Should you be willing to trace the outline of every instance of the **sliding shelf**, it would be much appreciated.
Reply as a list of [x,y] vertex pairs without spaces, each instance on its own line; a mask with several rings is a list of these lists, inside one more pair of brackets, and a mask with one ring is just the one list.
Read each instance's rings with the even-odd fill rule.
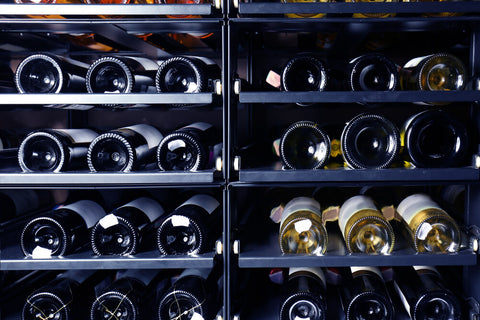
[[125,173],[83,173],[79,172],[57,173],[0,173],[0,188],[6,188],[13,187],[17,188],[24,187],[111,187],[123,188],[142,187],[166,185],[170,186],[197,185],[211,184],[212,188],[216,186],[214,183],[218,175],[219,180],[222,172],[210,170],[195,172],[170,172],[148,171]]
[[239,92],[239,99],[240,103],[358,103],[366,103],[370,102],[374,103],[401,102],[433,102],[437,101],[448,102],[480,101],[480,91],[472,90],[464,91],[444,91],[440,92],[424,91],[406,91],[384,92],[354,92],[346,91],[302,92]]
[[418,168],[412,169],[400,168],[376,170],[374,169],[346,169],[342,168],[338,169],[304,170],[274,170],[273,168],[251,169],[240,169],[239,174],[239,183],[270,183],[293,182],[315,182],[319,183],[338,182],[348,183],[349,182],[416,182],[427,181],[431,182],[466,181],[476,182],[480,180],[480,171],[471,167],[465,167],[461,168]]
[[215,252],[202,254],[195,256],[162,256],[157,252],[149,252],[139,253],[134,256],[121,256],[117,257],[107,256],[93,256],[91,252],[85,252],[73,254],[63,257],[56,257],[41,259],[35,259],[24,257],[21,253],[19,248],[8,248],[2,251],[2,256],[8,256],[9,258],[0,260],[0,270],[43,270],[66,269],[104,269],[107,264],[109,269],[139,269],[176,268],[213,268]]
[[144,104],[148,105],[153,104],[211,104],[213,101],[213,93],[197,93],[193,94],[177,93],[140,94],[120,94],[114,93],[92,94],[67,94],[62,93],[58,94],[0,94],[0,105],[38,105],[73,104],[77,105],[114,104],[140,104]]

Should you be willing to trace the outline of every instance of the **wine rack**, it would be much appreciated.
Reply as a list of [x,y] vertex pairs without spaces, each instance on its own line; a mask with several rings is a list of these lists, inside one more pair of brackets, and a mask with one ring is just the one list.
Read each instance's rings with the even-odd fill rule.
[[[21,58],[36,50],[78,58],[112,55],[139,55],[160,60],[176,55],[205,56],[214,60],[222,69],[221,79],[215,79],[214,91],[195,94],[172,93],[98,94],[76,93],[44,94],[0,94],[0,128],[18,128],[29,129],[49,127],[80,128],[84,126],[108,129],[139,123],[154,124],[165,134],[194,121],[211,122],[220,130],[224,146],[223,154],[214,167],[196,172],[161,172],[155,169],[121,173],[92,173],[85,171],[54,173],[21,173],[19,168],[0,168],[0,189],[90,190],[97,189],[112,192],[123,190],[191,190],[213,192],[222,204],[223,236],[212,251],[196,256],[161,256],[153,250],[123,257],[97,257],[86,249],[62,258],[25,259],[19,247],[6,241],[13,229],[9,223],[0,224],[0,271],[87,269],[170,269],[223,267],[223,306],[216,319],[278,319],[278,292],[270,282],[258,306],[243,305],[239,296],[244,293],[243,274],[268,272],[272,268],[305,267],[397,266],[427,265],[453,268],[459,279],[465,305],[464,318],[470,320],[480,317],[480,266],[478,262],[480,191],[480,116],[478,105],[480,98],[480,1],[357,3],[290,3],[231,0],[215,0],[213,4],[188,5],[178,4],[147,5],[23,4],[0,3],[0,33],[4,42],[0,44],[0,58],[11,62],[13,71]],[[251,240],[243,234],[259,232],[252,223],[240,231],[246,214],[262,201],[261,196],[269,187],[307,194],[317,187],[361,187],[370,186],[422,187],[430,191],[437,187],[461,184],[465,189],[464,211],[459,215],[467,241],[458,253],[429,255],[417,253],[407,245],[396,247],[390,255],[348,254],[341,234],[329,231],[329,248],[324,256],[294,255],[282,254],[278,245],[278,226],[273,228],[266,239]],[[471,121],[474,142],[469,153],[468,165],[450,168],[401,168],[353,170],[342,167],[328,170],[282,170],[270,153],[271,143],[290,124],[297,120],[309,120],[325,123],[343,123],[360,112],[385,112],[399,125],[407,116],[429,108],[421,103],[437,101],[448,102],[443,108]],[[401,65],[404,60],[429,53],[430,47],[438,51],[449,50],[461,55],[468,68],[468,83],[465,90],[445,92],[410,91],[376,92],[327,91],[321,92],[285,92],[263,86],[267,69],[278,67],[289,58],[300,52],[316,51],[330,59],[334,56],[345,61],[369,50],[362,46],[380,33],[399,41],[384,52],[391,53],[398,49],[393,58]],[[91,50],[66,39],[66,35],[93,34],[95,41],[111,47],[113,51]],[[342,310],[335,292],[329,292],[330,319],[341,319]],[[326,14],[321,18],[286,18],[285,14],[314,12]],[[387,13],[395,14],[384,18],[352,18],[353,13]],[[268,213],[259,211],[252,214],[264,219],[258,226],[268,226]],[[424,13],[455,12],[456,16],[424,17]],[[243,150],[252,143],[261,142],[261,152]],[[335,39],[319,39],[308,35],[327,35],[336,33]],[[408,315],[400,311],[395,319],[408,319]],[[413,35],[416,40],[408,44],[406,35]],[[170,18],[171,15],[192,15],[186,18]],[[0,319],[10,319],[0,311]],[[203,38],[197,35],[213,35]]]

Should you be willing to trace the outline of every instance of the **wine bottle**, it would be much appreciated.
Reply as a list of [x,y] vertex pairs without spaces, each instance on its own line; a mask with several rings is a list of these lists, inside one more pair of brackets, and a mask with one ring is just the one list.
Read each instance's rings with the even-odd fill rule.
[[398,89],[399,79],[399,74],[397,70],[397,66],[388,58],[382,54],[370,53],[355,58],[349,62],[349,72],[348,81],[349,89],[353,91],[394,91]]
[[392,320],[395,316],[394,310],[383,278],[378,268],[374,267],[350,267],[350,272],[344,276],[341,292],[342,300],[347,320],[373,319]]
[[327,232],[322,218],[322,214],[320,210],[320,204],[312,198],[304,197],[296,197],[288,202],[283,209],[280,226],[279,237],[281,252],[286,253],[323,254],[326,250],[328,239]]
[[283,90],[288,91],[324,91],[327,85],[327,72],[323,62],[311,55],[299,55],[288,61],[288,62],[283,70],[281,79]]
[[113,130],[100,135],[91,142],[88,148],[87,157],[88,166],[92,172],[105,171],[128,172],[139,169],[155,161],[155,152],[157,147],[164,137],[155,127],[145,124],[138,124],[132,126],[124,127]]
[[44,286],[36,290],[29,295],[24,305],[22,312],[22,320],[54,319],[58,320],[79,319],[85,319],[89,316],[85,308],[86,302],[94,297],[94,285],[100,281],[99,277],[95,270],[70,270],[60,274],[53,280]]
[[194,171],[212,168],[217,157],[221,155],[222,149],[222,145],[219,140],[220,136],[216,134],[215,129],[211,124],[201,122],[197,122],[181,128],[166,136],[160,143],[157,150],[157,162],[160,170],[167,171],[171,171],[175,170],[182,171]]
[[378,114],[365,113],[356,116],[345,125],[341,137],[341,147],[344,160],[350,168],[361,169],[381,169],[386,168],[391,165],[398,155],[400,148],[400,134],[398,128],[389,120]]
[[442,278],[436,269],[430,266],[413,266],[415,267],[394,268],[394,288],[404,305],[412,320],[442,319],[453,320],[457,320],[461,319],[461,307],[457,297],[446,287]]
[[14,74],[12,70],[8,64],[4,63],[0,63],[0,93],[12,93],[16,92],[15,84],[14,79]]
[[95,131],[88,129],[46,129],[42,130],[37,130],[30,133],[23,139],[18,151],[18,159],[21,169],[25,172],[57,172],[84,168],[87,164],[86,158],[88,146],[98,135]]
[[394,232],[391,226],[387,220],[377,208],[371,198],[363,195],[359,195],[348,199],[343,204],[340,209],[338,220],[339,225],[343,235],[349,252],[358,252],[378,254],[386,254],[391,252],[394,246],[395,240]]
[[162,206],[154,200],[146,197],[140,197],[114,210],[99,220],[93,228],[91,234],[91,241],[93,252],[97,255],[133,255],[137,252],[142,241],[144,232],[150,224],[161,216],[164,212]]
[[331,145],[330,144],[330,139],[326,132],[322,129],[320,125],[311,121],[298,121],[288,127],[280,139],[278,148],[280,157],[285,168],[288,169],[317,169],[321,168],[327,163],[330,156]]
[[280,309],[280,320],[296,320],[300,319],[321,320],[326,319],[326,311],[327,307],[326,300],[326,283],[325,276],[321,268],[289,268],[288,282],[284,285],[286,294]]
[[[327,14],[323,13],[293,13],[289,14],[285,14],[286,17],[293,18],[321,18],[325,16]],[[283,3],[315,3],[319,2],[323,3],[328,2],[332,2],[329,0],[282,0]]]
[[195,57],[176,56],[163,61],[160,65],[156,74],[155,80],[157,92],[171,92],[188,93],[213,92],[213,80],[218,78],[220,75],[220,70],[217,64],[204,58]]
[[55,209],[30,220],[24,227],[21,236],[21,247],[25,256],[39,257],[50,256],[63,256],[74,252],[88,243],[90,230],[100,218],[106,215],[103,209],[99,204],[90,200],[82,200],[67,205],[61,206]]
[[455,220],[427,195],[423,194],[414,194],[403,199],[397,207],[397,211],[402,218],[403,224],[408,231],[415,249],[418,252],[445,253],[458,251],[461,238],[460,232]]
[[163,220],[157,230],[157,245],[161,254],[168,255],[198,254],[212,250],[214,243],[221,231],[220,203],[216,199],[209,195],[203,194],[196,194],[183,203],[178,207]]
[[1,189],[0,192],[0,207],[1,209],[0,222],[4,222],[16,218],[29,212],[33,212],[45,207],[51,203],[52,199],[50,192],[46,190],[18,189],[20,190]]
[[158,320],[165,320],[176,319],[180,320],[195,319],[213,319],[216,313],[219,288],[209,269],[185,269],[172,285],[172,286],[159,300],[157,304],[158,316]]
[[149,302],[157,292],[157,290],[162,294],[168,282],[164,280],[158,280],[159,270],[141,269],[118,271],[115,281],[113,282],[103,290],[97,293],[97,296],[90,308],[90,320],[103,320],[108,319],[127,320],[150,319],[149,308]]
[[469,147],[469,138],[466,126],[452,115],[442,110],[427,110],[411,116],[404,124],[402,128],[402,145],[406,153],[406,159],[409,164],[415,167],[449,167],[462,165],[466,165],[465,161]]
[[462,61],[453,55],[445,53],[438,53],[412,59],[405,64],[401,70],[401,84],[403,90],[416,90],[439,91],[461,90],[465,87],[467,74],[466,69]]
[[107,56],[96,60],[89,68],[86,75],[86,85],[88,93],[120,93],[143,92],[147,92],[154,93],[153,89],[155,85],[154,79],[158,66],[157,62],[146,58],[118,56]]
[[[395,13],[379,13],[367,12],[363,12],[361,13],[354,13],[353,16],[355,18],[383,18],[395,16]],[[382,2],[400,2],[397,0],[350,0],[346,2],[367,2],[371,3]]]
[[15,82],[18,92],[23,93],[48,93],[71,92],[85,92],[85,76],[87,71],[88,65],[82,62],[71,59],[50,54],[33,54],[23,59],[17,67],[15,75]]

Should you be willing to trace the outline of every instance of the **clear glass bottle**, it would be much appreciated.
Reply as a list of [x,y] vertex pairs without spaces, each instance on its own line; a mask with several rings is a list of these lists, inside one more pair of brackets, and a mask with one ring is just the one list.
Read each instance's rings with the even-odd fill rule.
[[23,93],[48,93],[71,92],[85,92],[85,77],[88,69],[88,65],[82,62],[71,59],[50,54],[32,54],[21,61],[16,70],[15,75],[15,82],[18,92]]
[[417,252],[444,253],[455,252],[459,250],[459,246],[461,239],[460,231],[454,219],[427,195],[423,194],[414,194],[403,199],[397,207],[397,211],[402,218],[403,222],[411,237],[412,242]]
[[213,92],[213,80],[218,79],[220,75],[220,71],[219,66],[212,61],[199,57],[194,57],[176,56],[163,61],[160,65],[156,74],[155,81],[157,92],[160,93],[164,92],[167,93],[171,92],[188,93]]
[[205,194],[196,194],[183,203],[178,207],[163,220],[157,230],[157,245],[160,252],[165,255],[171,255],[198,254],[211,250],[221,231],[220,203],[216,199],[209,195]]
[[28,221],[24,227],[20,239],[20,245],[25,256],[39,257],[52,256],[62,256],[70,254],[88,244],[90,231],[97,221],[105,215],[105,211],[100,205],[93,201],[89,200],[81,200],[76,202],[58,207],[53,210],[40,215]]
[[304,197],[296,197],[288,202],[283,209],[280,226],[279,237],[280,248],[283,253],[297,253],[318,255],[325,253],[328,240],[327,232],[323,221],[319,203],[312,198]]
[[283,91],[325,91],[327,84],[327,71],[322,61],[311,55],[299,55],[289,60],[283,70],[281,79]]
[[361,169],[383,169],[389,167],[397,157],[400,149],[400,133],[398,128],[390,121],[381,115],[368,113],[364,113],[356,116],[345,125],[341,137],[341,147],[344,160],[350,168]]
[[96,255],[133,255],[138,252],[144,235],[145,230],[149,230],[148,226],[154,221],[158,219],[164,212],[163,207],[153,199],[145,197],[140,197],[122,206],[117,208],[99,220],[92,229],[91,236],[91,243],[93,251]]
[[309,121],[298,121],[289,126],[280,138],[279,147],[279,154],[283,164],[286,169],[320,169],[327,163],[330,156],[330,139],[326,132],[316,123]]
[[349,276],[345,275],[341,289],[342,295],[342,302],[346,316],[346,320],[391,320],[395,318],[395,314],[383,277],[378,268],[374,267],[351,267]]
[[157,159],[158,167],[163,171],[195,171],[202,170],[213,167],[217,157],[221,155],[222,149],[222,145],[219,140],[220,136],[216,133],[215,129],[211,124],[203,122],[197,122],[181,128],[169,134],[162,140],[158,146],[157,153]]
[[450,167],[462,165],[467,165],[465,162],[469,147],[469,136],[466,126],[451,114],[441,110],[427,110],[411,116],[403,125],[401,133],[402,143],[408,164],[415,167],[425,168],[440,167]]
[[440,53],[414,58],[407,62],[400,71],[402,88],[404,90],[446,91],[455,90],[463,90],[466,84],[467,78],[466,68],[460,59],[453,55],[445,53]]
[[163,136],[155,127],[145,124],[138,124],[112,130],[102,134],[95,138],[90,144],[88,148],[87,157],[88,166],[91,172],[105,171],[128,172],[142,168],[147,165],[155,162],[155,151],[162,140]]
[[285,292],[280,311],[280,320],[296,320],[300,319],[321,320],[326,319],[327,304],[326,301],[326,280],[322,268],[289,268],[288,280],[284,286]]
[[205,319],[213,319],[217,311],[218,303],[218,298],[219,288],[215,279],[211,277],[211,269],[185,269],[179,277],[173,282],[172,286],[159,300],[157,304],[157,314],[159,320],[169,320],[173,319],[182,320]]
[[146,58],[138,57],[114,56],[107,56],[96,60],[90,66],[86,75],[86,88],[89,93],[120,93],[145,92],[154,93],[154,89],[155,83],[154,79],[158,66],[157,62]]
[[359,195],[350,198],[344,202],[340,209],[338,219],[338,223],[345,240],[349,252],[360,252],[372,254],[387,254],[392,251],[395,243],[395,234],[390,224],[387,220],[377,208],[371,198],[363,195]]
[[37,130],[30,133],[24,138],[18,150],[18,161],[21,169],[25,172],[58,172],[86,168],[87,162],[87,152],[88,146],[98,135],[95,131],[88,129],[46,129],[42,130]]
[[436,269],[431,266],[413,266],[415,267],[394,268],[394,287],[412,320],[436,319],[449,320],[457,320],[462,319],[461,314],[461,306],[456,296],[446,286],[442,278]]
[[384,55],[375,53],[368,53],[355,58],[349,62],[348,84],[351,91],[394,91],[398,89],[399,83],[399,75],[397,66],[388,58]]

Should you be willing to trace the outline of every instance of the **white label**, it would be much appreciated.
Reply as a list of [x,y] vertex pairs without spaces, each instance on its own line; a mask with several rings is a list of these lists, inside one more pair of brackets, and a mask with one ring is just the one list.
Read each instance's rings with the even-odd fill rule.
[[294,320],[310,320],[310,317],[304,318],[300,318],[299,316],[295,316]]
[[396,282],[394,280],[394,286],[395,290],[400,298],[400,299],[402,302],[410,317],[411,319],[411,314],[410,305],[407,300],[405,296],[401,290]]
[[169,151],[172,151],[178,149],[187,147],[186,146],[186,144],[184,140],[176,139],[168,142],[167,146]]
[[158,270],[154,269],[131,269],[127,270],[117,271],[117,279],[128,277],[131,277],[139,280],[145,284],[147,286],[159,272]]
[[126,204],[119,208],[128,207],[133,207],[138,209],[145,213],[145,215],[149,218],[150,222],[152,222],[158,218],[163,215],[164,211],[163,207],[156,201],[152,199],[145,197],[141,197]]
[[350,267],[352,275],[353,275],[357,272],[365,271],[370,272],[376,274],[383,280],[383,277],[380,271],[377,267],[369,267],[363,266],[361,267]]
[[115,225],[119,225],[117,224],[119,223],[117,217],[113,214],[109,214],[99,220],[98,222],[103,229],[107,229]]
[[404,67],[405,68],[409,68],[416,67],[421,61],[430,56],[421,56],[423,57],[419,57],[412,59],[405,64]]
[[128,129],[136,132],[143,136],[147,142],[149,148],[151,149],[157,147],[160,143],[163,138],[163,135],[154,127],[150,125],[144,124],[136,124],[138,125],[129,126],[124,128],[124,129]]
[[191,320],[204,320],[204,319],[199,313],[195,312],[194,312],[192,317]]
[[281,225],[287,217],[294,213],[298,211],[310,211],[316,214],[321,217],[320,205],[317,201],[312,198],[304,197],[298,197],[289,201],[284,208],[282,214]]
[[440,211],[444,212],[430,197],[424,194],[414,194],[409,196],[403,200],[398,206],[397,211],[407,224],[409,224],[418,212],[428,209],[436,209]]
[[326,280],[325,275],[322,269],[318,267],[311,268],[307,267],[293,267],[289,268],[289,276],[296,272],[309,272],[316,275],[321,281],[325,287],[326,283]]
[[340,209],[338,218],[338,222],[342,233],[345,238],[345,228],[347,223],[350,219],[352,217],[358,212],[362,210],[368,209],[377,210],[377,209],[372,199],[366,196],[361,195],[352,197],[344,202]]
[[214,198],[208,195],[202,194],[198,194],[200,195],[195,195],[178,207],[177,209],[183,206],[188,205],[195,205],[201,207],[206,210],[209,214],[212,214],[220,205],[220,203]]
[[191,124],[183,128],[194,128],[203,131],[205,131],[212,127],[212,125],[208,123],[202,122],[198,122]]
[[172,215],[171,220],[172,226],[175,227],[184,226],[182,227],[187,227],[190,225],[190,221],[187,217],[179,215]]
[[95,131],[88,129],[55,129],[55,131],[62,133],[67,136],[75,143],[89,143],[95,139],[98,135]]
[[305,232],[311,229],[312,223],[310,219],[304,219],[294,223],[294,227],[298,234],[299,233]]
[[105,211],[100,205],[93,201],[89,200],[81,200],[74,203],[60,207],[57,209],[68,209],[73,211],[80,215],[84,220],[88,228],[92,228],[101,218],[105,216]]
[[52,250],[38,246],[32,251],[32,258],[35,259],[50,259],[52,256]]

